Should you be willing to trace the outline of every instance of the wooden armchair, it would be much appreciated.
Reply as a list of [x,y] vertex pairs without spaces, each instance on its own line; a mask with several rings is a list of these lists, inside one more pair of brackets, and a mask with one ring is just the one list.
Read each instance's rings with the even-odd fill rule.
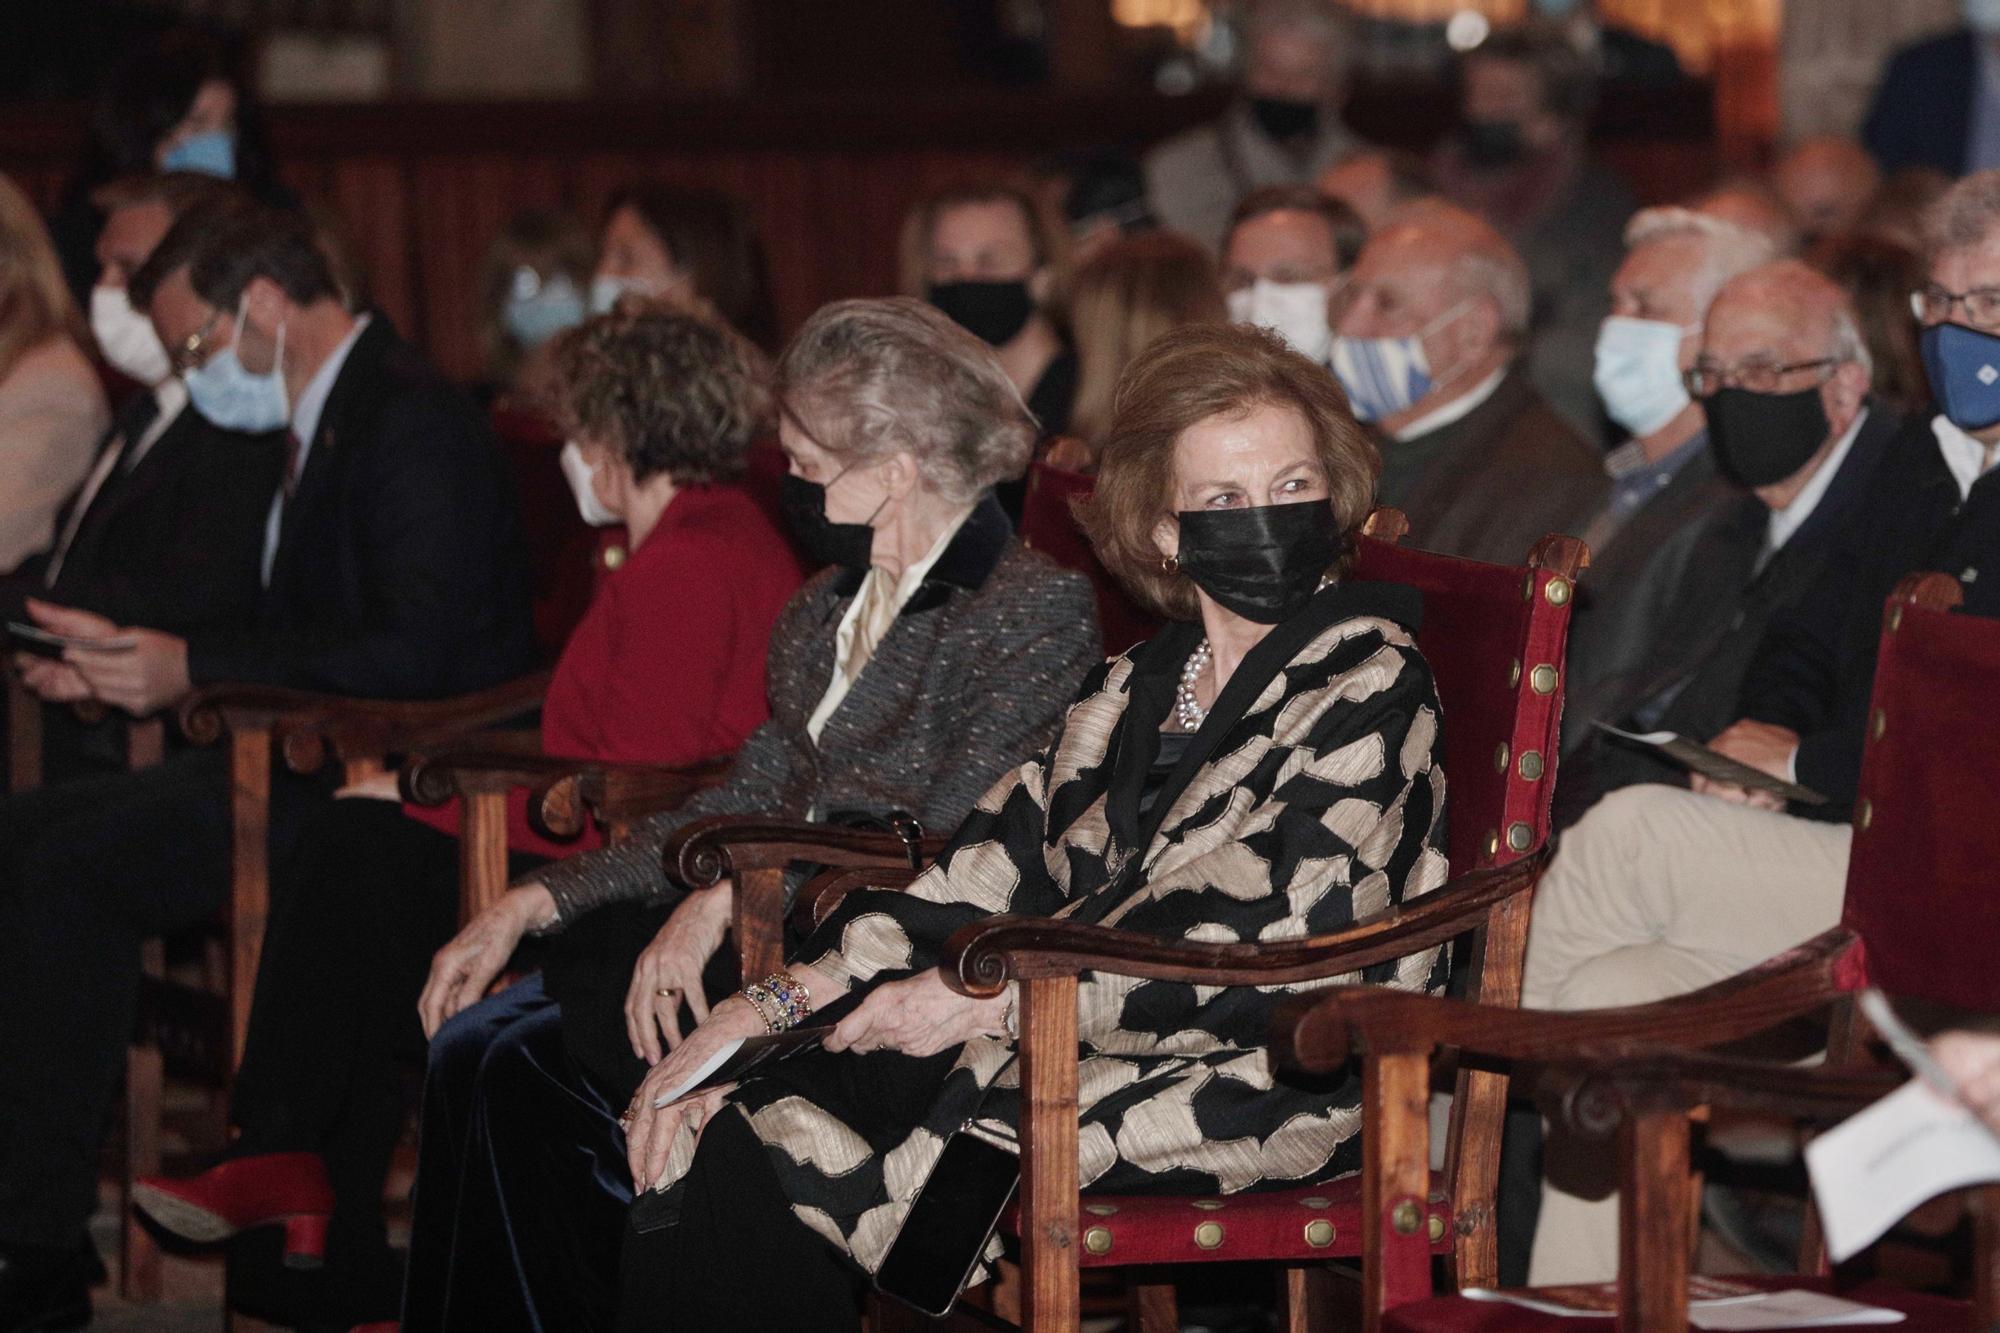
[[[45,703],[25,686],[10,666],[6,670],[8,758],[8,790],[11,795],[38,789],[42,782],[44,761]],[[129,720],[126,737],[126,768],[136,771],[157,764],[165,755],[166,734],[164,716]],[[106,715],[105,706],[89,701],[71,706],[82,721],[93,724]]]
[[[1866,983],[1939,1011],[2000,1014],[2000,931],[1991,907],[1992,868],[2000,859],[2000,828],[1987,807],[2000,780],[2000,750],[1990,744],[1991,703],[2000,684],[2000,623],[1947,614],[1961,599],[1955,580],[1935,574],[1907,579],[1887,604],[1840,926],[1737,977],[1658,1004],[1564,1013],[1538,1012],[1350,987],[1293,1003],[1274,1037],[1306,1069],[1336,1069],[1354,1054],[1363,1055],[1367,1187],[1372,1197],[1396,1200],[1423,1188],[1428,1132],[1421,1110],[1433,1053],[1449,1049],[1485,1068],[1554,1057],[1570,1064],[1569,1114],[1602,1129],[1620,1123],[1627,1185],[1621,1199],[1623,1330],[1684,1328],[1691,1196],[1686,1155],[1689,1111],[1707,1104],[1737,1104],[1811,1119],[1840,1114],[1884,1087],[1860,1073],[1867,1028],[1850,999]],[[1419,1254],[1391,1228],[1371,1250],[1364,1289],[1366,1328],[1463,1329],[1498,1327],[1495,1314],[1455,1297],[1431,1299]],[[1700,1055],[1697,1050],[1740,1040],[1824,1011],[1830,1014],[1827,1068],[1805,1071]],[[1993,1322],[2000,1273],[1989,1260],[1979,1269],[1984,1328]],[[1816,1226],[1808,1225],[1801,1273],[1824,1276],[1827,1266]],[[2000,1193],[1985,1192],[1980,1215],[1990,1241]],[[1529,1312],[1508,1309],[1506,1328],[1542,1327]]]
[[[1130,1298],[1139,1328],[1177,1328],[1175,1291],[1160,1268],[1186,1262],[1261,1260],[1288,1264],[1286,1291],[1294,1328],[1303,1327],[1327,1260],[1360,1255],[1369,1206],[1355,1180],[1280,1192],[1204,1200],[1078,1196],[1076,984],[1082,970],[1222,984],[1290,984],[1325,978],[1470,935],[1464,970],[1471,993],[1500,1004],[1516,1002],[1526,922],[1524,895],[1539,873],[1554,774],[1563,654],[1575,579],[1588,560],[1581,542],[1545,538],[1522,568],[1485,565],[1397,547],[1402,515],[1379,510],[1361,546],[1353,578],[1404,581],[1424,592],[1424,622],[1418,638],[1436,677],[1445,713],[1454,881],[1410,906],[1331,936],[1272,945],[1170,945],[1109,928],[1003,917],[963,930],[947,949],[946,979],[968,994],[992,995],[1011,982],[1021,982],[1024,1177],[1018,1228],[1025,1272],[1024,1315],[1028,1328],[1073,1329],[1079,1320],[1081,1267],[1146,1269]],[[1492,1212],[1505,1077],[1480,1071],[1460,1080],[1449,1161],[1436,1189],[1389,1207],[1396,1225],[1454,1261],[1465,1281],[1490,1281],[1496,1266]],[[896,874],[860,869],[824,877],[800,896],[820,914],[848,888],[905,881],[908,867]],[[696,830],[686,845],[698,857],[714,835]],[[739,861],[754,849],[741,837],[729,853]],[[1088,1230],[1079,1228],[1079,1208],[1089,1210]]]

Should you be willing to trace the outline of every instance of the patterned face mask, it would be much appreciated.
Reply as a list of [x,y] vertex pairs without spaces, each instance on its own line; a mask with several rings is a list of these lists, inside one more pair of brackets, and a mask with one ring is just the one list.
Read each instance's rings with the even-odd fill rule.
[[1420,401],[1448,376],[1434,376],[1423,343],[1424,338],[1453,321],[1470,308],[1471,301],[1461,301],[1413,333],[1399,337],[1356,337],[1338,334],[1333,340],[1331,353],[1332,369],[1339,380],[1357,420],[1371,423],[1399,414]]

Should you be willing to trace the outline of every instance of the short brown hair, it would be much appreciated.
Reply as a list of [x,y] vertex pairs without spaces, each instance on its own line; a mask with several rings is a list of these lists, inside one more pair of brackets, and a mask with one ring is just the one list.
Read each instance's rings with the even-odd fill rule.
[[1230,236],[1246,222],[1277,212],[1294,211],[1315,215],[1326,223],[1331,234],[1337,269],[1343,273],[1353,265],[1367,237],[1367,228],[1357,213],[1347,203],[1322,193],[1313,186],[1278,184],[1256,188],[1240,198],[1232,213],[1229,228]]
[[583,434],[616,450],[640,482],[664,473],[683,486],[732,479],[743,473],[751,442],[769,418],[768,368],[748,340],[710,321],[679,312],[640,310],[604,314],[558,336],[553,346],[556,414],[566,433]]
[[1308,426],[1327,477],[1331,505],[1341,530],[1351,536],[1369,513],[1380,465],[1379,453],[1353,418],[1344,395],[1326,369],[1289,348],[1277,335],[1260,328],[1238,325],[1188,326],[1160,336],[1132,362],[1118,386],[1111,428],[1101,451],[1095,493],[1076,508],[1101,562],[1144,604],[1170,619],[1191,620],[1199,613],[1194,587],[1185,576],[1164,571],[1152,532],[1170,510],[1177,441],[1190,427],[1214,417],[1238,415],[1264,405],[1296,410]]
[[1060,265],[1065,247],[1064,232],[1025,187],[1000,180],[954,184],[920,197],[904,215],[898,242],[899,294],[920,298],[927,296],[931,238],[940,215],[957,207],[997,203],[1013,204],[1020,212],[1037,268]]

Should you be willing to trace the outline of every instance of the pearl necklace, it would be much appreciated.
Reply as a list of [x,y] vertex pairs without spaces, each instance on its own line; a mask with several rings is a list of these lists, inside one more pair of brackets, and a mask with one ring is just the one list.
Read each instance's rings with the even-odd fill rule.
[[1194,732],[1201,727],[1209,711],[1196,700],[1195,683],[1212,662],[1212,652],[1209,640],[1205,636],[1190,656],[1183,670],[1175,692],[1175,710],[1177,719],[1183,731]]

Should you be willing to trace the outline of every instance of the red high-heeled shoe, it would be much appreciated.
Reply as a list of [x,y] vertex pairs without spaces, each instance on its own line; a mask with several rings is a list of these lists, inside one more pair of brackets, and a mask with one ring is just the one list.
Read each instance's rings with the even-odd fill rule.
[[210,1244],[227,1240],[242,1231],[265,1225],[282,1225],[285,1231],[284,1262],[289,1267],[310,1268],[323,1264],[334,1195],[321,1157],[311,1152],[261,1154],[226,1161],[199,1176],[186,1179],[155,1177],[134,1182],[132,1199],[135,1206],[168,1232],[192,1242]]

